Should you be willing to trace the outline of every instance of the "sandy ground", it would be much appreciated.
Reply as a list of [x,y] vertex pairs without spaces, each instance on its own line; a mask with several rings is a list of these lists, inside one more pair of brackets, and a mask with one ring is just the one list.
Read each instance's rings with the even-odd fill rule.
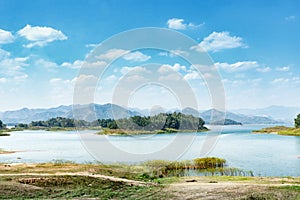
[[[271,188],[282,186],[290,186],[295,185],[300,186],[299,181],[291,180],[284,178],[260,178],[262,179],[256,178],[250,181],[212,181],[207,177],[185,177],[182,181],[175,183],[171,184],[165,188],[165,192],[173,194],[173,199],[183,200],[184,199],[192,200],[196,199],[207,200],[223,199],[221,200],[242,199],[247,199],[252,194],[271,193],[277,199],[287,199],[288,197],[283,196],[279,191],[276,195],[276,190],[272,191]],[[297,198],[295,199],[300,199],[300,193]],[[292,195],[297,196],[297,194]],[[294,199],[294,197],[291,198]]]

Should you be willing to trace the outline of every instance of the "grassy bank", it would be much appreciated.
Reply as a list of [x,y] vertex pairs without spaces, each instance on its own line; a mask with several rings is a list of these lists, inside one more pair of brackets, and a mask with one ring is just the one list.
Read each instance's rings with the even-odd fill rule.
[[0,154],[8,154],[15,153],[15,151],[6,151],[2,149],[0,149]]
[[[229,176],[215,176],[181,177],[170,176],[162,177],[151,177],[149,169],[145,166],[157,168],[158,169],[165,166],[163,162],[153,161],[138,166],[128,165],[78,164],[70,162],[55,161],[51,163],[31,164],[0,164],[0,199],[88,199],[92,198],[99,199],[197,199],[291,199],[299,199],[300,182],[300,178],[275,178],[253,177]],[[221,160],[216,160],[215,164],[219,166]],[[205,160],[201,160],[202,165]]]
[[296,128],[281,126],[274,126],[276,127],[271,127],[265,128],[258,130],[254,130],[253,133],[260,133],[271,134],[275,134],[291,136],[300,136],[300,128]]
[[11,132],[10,129],[1,129],[0,132],[0,136],[10,136],[9,132]]
[[97,133],[97,134],[102,135],[130,135],[147,134],[162,134],[173,133],[184,132],[188,133],[195,132],[204,132],[210,130],[206,128],[201,130],[181,130],[168,128],[164,130],[147,131],[145,130],[130,130],[118,129],[114,129],[104,128],[102,131],[98,132]]

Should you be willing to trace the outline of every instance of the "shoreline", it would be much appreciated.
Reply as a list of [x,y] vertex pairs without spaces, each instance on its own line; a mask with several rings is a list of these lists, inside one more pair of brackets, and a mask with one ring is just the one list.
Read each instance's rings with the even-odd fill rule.
[[250,133],[255,134],[275,134],[285,136],[300,136],[300,128],[296,128],[283,126],[273,126],[275,127],[271,127],[263,128],[259,130],[254,130]]

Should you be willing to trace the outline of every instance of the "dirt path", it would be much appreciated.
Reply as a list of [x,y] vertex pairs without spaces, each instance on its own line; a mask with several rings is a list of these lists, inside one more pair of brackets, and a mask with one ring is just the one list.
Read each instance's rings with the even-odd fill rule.
[[51,173],[22,173],[4,174],[0,174],[0,176],[40,176],[44,177],[51,176],[66,176],[64,175],[71,176],[85,176],[90,177],[99,178],[115,182],[122,182],[129,185],[142,186],[156,185],[154,184],[156,183],[150,183],[139,181],[122,178],[116,178],[118,177],[104,175],[98,174],[93,174],[85,172],[68,173],[64,173],[58,172],[60,173],[49,174]]
[[283,194],[275,194],[270,188],[274,187],[285,186],[299,185],[299,183],[293,182],[280,183],[276,181],[267,183],[261,182],[261,183],[254,181],[245,182],[241,181],[242,182],[230,181],[210,181],[206,178],[197,178],[193,179],[189,178],[184,181],[185,182],[173,183],[165,188],[165,192],[170,193],[174,195],[173,199],[183,200],[184,199],[192,200],[196,199],[207,200],[221,199],[225,200],[238,199],[242,199],[247,197],[252,194],[271,193],[275,196],[280,196],[279,199],[287,199],[283,197],[280,197]]

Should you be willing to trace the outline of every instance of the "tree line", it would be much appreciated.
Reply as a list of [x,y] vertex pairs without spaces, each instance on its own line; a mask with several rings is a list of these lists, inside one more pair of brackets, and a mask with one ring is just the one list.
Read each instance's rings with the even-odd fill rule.
[[300,128],[300,114],[298,114],[296,118],[294,120],[295,124],[295,128]]
[[[60,117],[52,118],[48,120],[44,121],[33,121],[28,124],[20,123],[16,125],[16,128],[44,127],[46,128],[57,127],[67,128],[78,127],[95,127],[99,126],[103,128],[116,129],[120,128],[130,130],[147,130],[151,131],[156,130],[175,129],[180,130],[201,130],[205,129],[205,122],[201,118],[190,115],[186,115],[179,112],[175,112],[173,113],[161,113],[157,115],[153,116],[134,116],[129,118],[119,119],[99,119],[92,122],[88,122],[84,120],[77,120],[68,118]],[[294,124],[295,128],[300,128],[300,113],[294,120]],[[0,130],[6,129],[6,125],[0,120]]]
[[52,118],[48,120],[33,121],[28,124],[21,123],[15,126],[18,128],[43,127],[47,128],[58,127],[64,128],[81,127],[99,127],[113,129],[137,130],[145,130],[149,131],[160,130],[172,129],[181,130],[202,130],[206,128],[204,126],[205,122],[201,118],[190,115],[186,115],[179,112],[175,112],[173,113],[161,113],[157,115],[153,116],[134,116],[129,118],[117,119],[100,119],[90,122],[83,120],[77,120],[68,118],[60,117]]

